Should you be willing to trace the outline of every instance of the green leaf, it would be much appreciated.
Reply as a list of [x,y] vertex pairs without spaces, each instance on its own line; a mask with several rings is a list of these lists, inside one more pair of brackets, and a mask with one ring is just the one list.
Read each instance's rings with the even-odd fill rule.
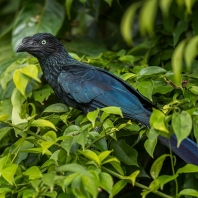
[[177,25],[176,25],[174,30],[173,33],[173,38],[174,46],[176,46],[176,45],[179,40],[180,35],[187,30],[188,26],[188,23],[186,21],[182,21],[180,20]]
[[79,151],[79,153],[80,153],[89,159],[94,161],[95,162],[99,165],[100,165],[99,157],[96,155],[96,153],[90,150],[85,150],[83,151]]
[[18,166],[17,164],[7,164],[4,169],[3,169],[1,173],[4,179],[12,185],[13,185],[14,181],[14,176],[17,170]]
[[103,111],[109,114],[121,115],[119,116],[123,117],[122,112],[120,107],[108,106],[110,107],[107,107],[101,108],[101,111]]
[[52,88],[48,85],[44,85],[43,87],[36,91],[33,91],[33,96],[35,101],[37,101],[41,103],[45,100],[49,99],[48,98],[53,92]]
[[110,7],[111,5],[113,0],[105,0],[109,5]]
[[11,115],[7,114],[2,115],[1,113],[0,118],[0,123],[1,121],[5,122],[10,116]]
[[174,180],[176,180],[174,179],[178,177],[177,173],[176,175],[170,175],[172,176],[166,175],[159,176],[157,180],[158,180],[161,186],[162,189],[164,185],[169,182]]
[[113,187],[112,192],[110,196],[110,198],[112,198],[117,194],[126,186],[127,182],[126,180],[121,180],[117,182]]
[[196,1],[197,0],[185,0],[185,5],[186,3],[187,10],[189,14],[192,14],[192,8],[194,4]]
[[102,152],[98,155],[98,157],[101,164],[104,160],[105,159],[110,155],[112,151],[104,151]]
[[144,144],[144,146],[149,155],[153,158],[153,153],[157,143],[157,138],[153,139],[147,139]]
[[87,117],[87,119],[91,122],[93,127],[95,126],[96,119],[98,118],[99,110],[98,108],[97,110],[90,112],[88,112]]
[[198,142],[198,116],[193,116],[193,129],[194,135],[196,139],[196,142]]
[[40,170],[37,166],[33,166],[31,167],[24,172],[23,174],[29,176],[29,179],[32,180],[37,179],[42,177],[42,174]]
[[49,127],[55,130],[56,131],[57,131],[56,128],[53,123],[47,120],[41,119],[36,119],[38,120],[34,120],[31,124],[31,126],[36,127]]
[[130,45],[132,45],[132,40],[131,31],[137,9],[141,6],[141,3],[139,2],[137,3],[133,3],[125,12],[122,18],[121,23],[121,33],[126,42]]
[[71,17],[70,12],[73,1],[74,0],[66,0],[65,4],[67,13],[69,19],[71,19]]
[[55,173],[56,172],[52,171],[50,172],[49,172],[45,174],[43,174],[42,179],[43,183],[50,187],[50,189],[53,189],[54,181],[55,177]]
[[179,169],[178,170],[176,173],[176,174],[187,173],[194,173],[198,172],[198,166],[192,164],[188,164],[183,167]]
[[165,158],[171,156],[169,155],[165,154],[163,155],[162,155],[156,159],[152,165],[150,170],[150,174],[153,179],[157,179],[161,170],[162,167],[165,159],[167,159]]
[[121,140],[117,142],[115,141],[114,140],[111,144],[111,149],[113,149],[113,153],[115,157],[116,157],[121,161],[128,165],[133,165],[138,166],[137,162],[137,158],[138,154],[137,151],[130,146],[126,143],[125,144],[124,140]]
[[137,78],[139,79],[143,77],[145,78],[146,77],[152,77],[158,75],[160,75],[166,73],[166,70],[161,67],[153,66],[149,66],[151,67],[148,67],[141,69],[139,73],[138,74]]
[[172,126],[174,131],[177,138],[177,147],[179,147],[179,146],[184,139],[188,137],[191,131],[192,127],[192,121],[191,117],[186,111],[182,111],[179,115],[179,113],[173,113],[172,120]]
[[150,118],[150,124],[154,129],[159,130],[164,132],[169,133],[169,132],[165,124],[165,114],[160,111],[161,110],[153,109],[153,111]]
[[53,104],[49,106],[46,108],[45,109],[43,112],[43,113],[46,112],[59,113],[63,113],[64,111],[64,113],[68,111],[69,111],[68,105],[67,107],[65,104],[61,103],[55,103],[57,104]]
[[29,77],[35,80],[40,83],[41,83],[40,79],[38,77],[38,73],[39,71],[37,66],[35,65],[31,64],[27,66],[19,69],[20,72]]
[[184,47],[186,43],[185,39],[184,41],[180,42],[174,51],[172,57],[172,66],[175,80],[175,84],[178,86],[180,86],[181,82],[181,74],[183,63],[183,55]]
[[173,0],[167,0],[163,1],[165,0],[160,0],[159,5],[161,9],[163,14],[165,17],[168,16],[169,13],[169,9]]
[[83,150],[84,150],[87,139],[87,138],[89,134],[88,132],[89,132],[88,128],[85,129],[76,136],[75,137],[76,142],[82,146]]
[[196,95],[198,95],[198,86],[191,86],[189,89],[190,92]]
[[7,155],[1,158],[0,159],[0,177],[2,175],[2,171],[4,167],[5,166],[7,161],[8,161],[8,156]]
[[64,141],[61,142],[61,147],[66,150],[68,156],[70,152],[70,151],[73,141],[74,137],[70,136],[66,136],[64,140]]
[[113,186],[113,180],[111,176],[112,175],[107,174],[109,173],[102,172],[99,174],[100,182],[99,186],[105,190],[110,194],[111,194]]
[[72,164],[68,164],[57,167],[57,170],[60,172],[70,172],[79,173],[84,175],[88,177],[90,176],[90,174],[82,165],[78,164],[70,163]]
[[135,185],[135,183],[136,179],[140,172],[139,170],[138,170],[134,172],[129,176],[122,176],[122,179],[130,180],[133,186]]
[[27,96],[26,95],[25,91],[28,83],[28,77],[21,73],[19,69],[15,71],[13,76],[13,80],[16,87],[20,92],[23,96]]
[[[158,0],[147,0],[146,2],[145,0],[141,10],[140,15],[140,32],[144,35],[146,35],[146,33],[151,34],[153,34],[153,30],[154,22],[156,15],[157,10]],[[152,9],[152,13],[151,11]]]
[[140,81],[138,84],[138,89],[140,93],[146,97],[151,101],[152,101],[153,84],[153,81],[151,80],[147,80],[149,81]]
[[198,191],[197,191],[193,189],[185,189],[179,192],[180,197],[181,195],[188,196],[198,197]]
[[188,68],[189,70],[191,66],[193,61],[196,56],[198,52],[197,48],[198,42],[198,36],[194,36],[196,37],[191,38],[187,44],[185,48],[185,51],[184,56],[186,64]]
[[35,34],[39,32],[47,32],[56,35],[62,24],[64,19],[64,10],[62,6],[56,1],[52,0],[42,0],[44,1],[36,0],[31,0],[26,4],[24,6],[18,14],[16,19],[12,34],[12,44],[15,51],[19,45],[24,37],[29,36]]

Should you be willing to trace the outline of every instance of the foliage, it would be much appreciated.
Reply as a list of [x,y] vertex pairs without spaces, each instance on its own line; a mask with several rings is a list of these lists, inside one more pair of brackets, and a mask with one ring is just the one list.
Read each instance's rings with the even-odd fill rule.
[[[194,140],[198,141],[198,110],[197,103],[198,87],[197,37],[198,33],[197,24],[198,0],[146,0],[130,2],[107,0],[57,0],[29,1],[21,0],[0,0],[0,14],[3,19],[0,25],[0,138],[0,197],[59,197],[80,197],[125,197],[198,197],[198,167],[184,162],[175,156],[163,145],[156,143],[159,134],[169,138],[174,132],[178,139],[178,147],[184,139],[190,135]],[[109,107],[91,112],[86,115],[59,102],[52,91],[43,78],[41,69],[37,60],[24,54],[19,56],[14,52],[21,41],[25,36],[30,36],[38,32],[51,32],[61,39],[72,56],[81,61],[109,70],[126,81],[160,109],[154,109],[150,120],[151,130],[138,123],[124,119],[119,108]]]

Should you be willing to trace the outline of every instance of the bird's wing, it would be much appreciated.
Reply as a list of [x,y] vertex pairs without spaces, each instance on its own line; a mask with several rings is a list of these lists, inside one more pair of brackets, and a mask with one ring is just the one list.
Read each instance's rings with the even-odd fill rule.
[[72,99],[73,99],[80,104],[88,104],[92,109],[101,108],[107,106],[116,106],[121,107],[123,113],[126,118],[132,118],[138,120],[144,124],[148,124],[149,117],[151,113],[145,109],[142,105],[138,98],[132,93],[130,91],[127,86],[110,74],[98,69],[94,67],[89,67],[80,65],[80,66],[77,65],[65,66],[64,69],[60,74],[58,78],[58,82],[64,92]]

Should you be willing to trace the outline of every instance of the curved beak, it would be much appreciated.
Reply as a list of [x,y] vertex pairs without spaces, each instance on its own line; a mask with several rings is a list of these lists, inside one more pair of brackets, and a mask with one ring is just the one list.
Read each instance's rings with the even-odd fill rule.
[[16,51],[17,52],[25,52],[26,50],[26,48],[23,44],[22,42],[18,47]]

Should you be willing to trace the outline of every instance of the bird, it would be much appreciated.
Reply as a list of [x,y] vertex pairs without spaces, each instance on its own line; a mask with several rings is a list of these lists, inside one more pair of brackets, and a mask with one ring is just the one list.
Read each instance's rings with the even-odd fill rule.
[[[108,71],[76,60],[71,57],[64,47],[56,37],[49,33],[38,33],[32,36],[25,37],[17,48],[17,52],[26,52],[37,58],[47,82],[54,91],[55,95],[64,103],[74,108],[82,110],[85,113],[101,108],[111,106],[120,107],[125,118],[135,120],[150,128],[149,121],[152,111],[153,105],[143,96],[131,86],[122,79]],[[175,135],[170,136],[170,140],[171,148],[168,139],[159,135],[158,139],[169,148],[177,155],[187,163],[191,164],[198,165],[198,148],[195,142],[188,138],[182,141],[179,147],[177,147],[177,139]]]

